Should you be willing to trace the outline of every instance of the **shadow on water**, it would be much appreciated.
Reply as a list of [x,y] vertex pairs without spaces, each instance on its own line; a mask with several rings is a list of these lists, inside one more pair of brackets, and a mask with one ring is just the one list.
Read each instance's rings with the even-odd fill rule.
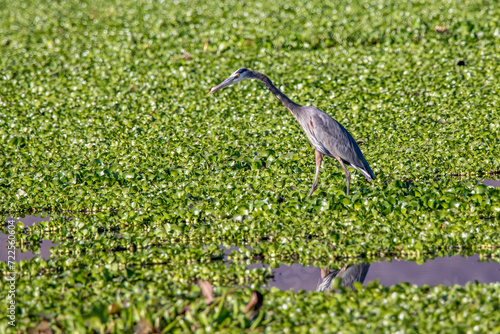
[[[15,251],[15,255],[8,247],[8,234],[0,232],[0,249],[2,250],[0,253],[0,260],[5,262],[12,261],[19,262],[22,260],[29,260],[38,257],[45,259],[49,258],[51,253],[50,249],[58,244],[53,243],[51,240],[41,240],[39,245],[40,249],[39,253],[35,253],[29,249],[23,252],[21,250],[17,244]],[[17,219],[13,219],[9,217],[6,220],[6,222],[13,220],[17,222],[20,221],[27,227],[31,227],[36,224],[43,221],[49,221],[50,217],[48,216],[43,218],[39,215],[40,216],[27,216],[23,218]],[[33,245],[27,245],[27,248],[33,248]],[[22,233],[21,231],[16,233]]]
[[[469,282],[490,283],[500,282],[500,263],[494,262],[480,261],[479,256],[463,257],[458,255],[450,257],[441,257],[429,260],[422,264],[411,261],[395,260],[388,262],[380,262],[345,265],[340,269],[334,270],[322,269],[311,266],[303,266],[299,264],[282,265],[272,270],[273,273],[269,281],[269,287],[275,287],[281,290],[290,290],[323,291],[330,290],[333,280],[337,277],[342,278],[342,286],[352,288],[355,282],[366,283],[377,280],[380,284],[388,286],[400,283],[408,283],[420,286],[427,285],[433,286],[438,284],[447,285],[464,285]],[[250,269],[266,267],[270,265],[257,263],[246,267]]]

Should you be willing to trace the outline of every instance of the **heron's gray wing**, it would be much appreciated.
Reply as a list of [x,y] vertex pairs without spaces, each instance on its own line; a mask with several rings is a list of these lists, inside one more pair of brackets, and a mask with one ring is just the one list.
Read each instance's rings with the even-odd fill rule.
[[342,271],[333,271],[323,278],[316,291],[322,292],[333,289],[332,288],[331,284],[334,278],[338,277],[342,278],[341,286],[346,287],[353,289],[355,282],[363,283],[365,279],[370,266],[369,264],[365,263],[361,264],[348,266],[346,270]]
[[375,176],[369,165],[363,155],[357,143],[348,131],[338,122],[330,116],[319,109],[314,107],[306,107],[307,111],[309,126],[314,137],[322,148],[328,152],[327,155],[340,157],[346,164],[358,170],[369,180],[373,180]]
[[339,273],[337,277],[342,277],[342,286],[352,288],[354,287],[354,283],[357,282],[363,283],[367,273],[370,266],[369,264],[364,263],[362,264],[349,266],[344,272]]

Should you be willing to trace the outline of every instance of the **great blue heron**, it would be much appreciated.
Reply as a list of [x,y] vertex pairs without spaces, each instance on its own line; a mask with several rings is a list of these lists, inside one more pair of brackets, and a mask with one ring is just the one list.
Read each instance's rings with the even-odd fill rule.
[[345,287],[354,288],[354,283],[358,282],[363,283],[368,272],[370,265],[366,263],[361,263],[363,264],[345,265],[341,270],[329,272],[325,269],[321,269],[321,281],[316,290],[322,292],[332,290],[332,286],[331,284],[334,279],[338,277],[342,279],[341,286]]
[[350,181],[350,174],[346,166],[349,166],[359,171],[368,180],[374,180],[375,176],[356,142],[349,132],[339,123],[326,113],[315,107],[298,105],[292,101],[275,86],[267,76],[261,73],[243,68],[240,68],[225,80],[217,86],[211,89],[210,93],[215,92],[225,87],[229,86],[245,79],[256,79],[262,82],[282,103],[291,113],[299,123],[306,134],[309,140],[315,149],[316,167],[315,178],[308,196],[310,197],[317,187],[320,167],[325,155],[338,160],[345,173],[347,186],[346,194],[349,195]]

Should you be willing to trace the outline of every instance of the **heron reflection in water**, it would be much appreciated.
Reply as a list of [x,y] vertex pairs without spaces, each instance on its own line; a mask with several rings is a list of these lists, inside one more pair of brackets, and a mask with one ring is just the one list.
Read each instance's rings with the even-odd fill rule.
[[339,270],[330,271],[325,268],[321,269],[321,281],[318,286],[317,291],[321,292],[330,291],[332,290],[332,281],[337,277],[342,279],[341,286],[346,287],[353,289],[354,287],[354,283],[358,282],[363,283],[367,275],[370,264],[362,263],[363,264],[346,265]]

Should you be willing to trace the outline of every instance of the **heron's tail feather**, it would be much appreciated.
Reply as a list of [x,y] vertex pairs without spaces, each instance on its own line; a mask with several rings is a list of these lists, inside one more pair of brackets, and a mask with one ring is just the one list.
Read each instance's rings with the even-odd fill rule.
[[373,172],[370,168],[369,165],[367,169],[353,165],[350,166],[355,169],[361,173],[366,179],[370,181],[375,179],[375,176]]

